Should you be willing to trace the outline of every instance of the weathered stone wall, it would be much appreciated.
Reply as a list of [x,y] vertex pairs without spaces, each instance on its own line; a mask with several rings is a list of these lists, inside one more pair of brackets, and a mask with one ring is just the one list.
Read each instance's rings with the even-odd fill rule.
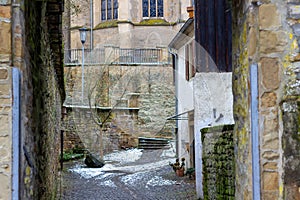
[[16,67],[21,71],[20,124],[20,172],[19,191],[15,191],[19,194],[19,199],[55,199],[58,183],[58,138],[60,131],[60,110],[64,93],[62,78],[62,59],[61,48],[62,44],[60,31],[61,27],[59,21],[62,9],[61,1],[50,1],[52,2],[25,0],[14,4],[9,0],[0,1],[0,85],[1,127],[0,141],[1,139],[0,156],[0,177],[1,181],[0,192],[0,199],[8,199],[12,198],[11,174],[12,160],[11,161],[12,143],[11,135],[12,129],[12,90],[11,67]]
[[[158,45],[163,45],[167,46],[172,38],[177,33],[181,26],[181,22],[188,19],[186,8],[191,5],[189,0],[164,0],[164,15],[163,19],[154,19],[150,20],[142,17],[142,1],[134,0],[125,0],[119,1],[118,18],[119,19],[101,22],[101,1],[93,1],[93,47],[99,47],[108,44],[113,44],[122,48],[137,48],[135,47],[149,48]],[[63,26],[67,29],[65,32],[65,39],[66,47],[77,48],[81,48],[81,45],[78,28],[85,26],[90,28],[90,13],[91,11],[89,1],[85,0],[81,0],[79,1],[71,1],[74,2],[70,7],[66,2],[66,11],[70,14],[71,20],[67,20],[67,14],[64,19],[65,25]],[[85,45],[88,49],[90,46],[90,30],[87,33],[87,39]],[[71,38],[67,35],[69,30],[71,33]],[[146,32],[149,34],[144,34]]]
[[25,156],[22,159],[21,177],[22,175],[21,198],[28,199],[55,199],[58,187],[58,185],[59,139],[61,127],[61,107],[64,96],[61,80],[63,71],[61,71],[62,63],[61,47],[62,47],[60,19],[62,5],[60,1],[54,1],[50,2],[42,1],[23,1],[24,5],[16,14],[23,17],[18,25],[25,37],[21,39],[26,46],[22,50],[22,63],[21,67],[22,75],[22,120],[21,124],[23,132],[22,139],[22,152]]
[[[83,141],[88,148],[93,149],[94,142],[98,140],[99,127],[93,120],[93,113],[97,115],[96,119],[100,116],[106,116],[111,109],[112,111],[111,116],[107,124],[107,130],[104,135],[104,139],[107,143],[103,145],[114,144],[109,146],[109,150],[118,149],[123,143],[125,147],[128,139],[129,146],[136,146],[136,138],[139,136],[156,136],[160,135],[167,136],[172,136],[175,124],[173,121],[167,121],[166,118],[173,115],[175,111],[174,98],[175,98],[172,74],[172,68],[169,66],[86,66],[85,77],[84,98],[82,102],[81,97],[81,67],[65,67],[67,99],[64,106],[69,107],[75,117],[73,122],[67,119],[67,124],[73,124],[73,131],[75,127],[80,137],[84,137]],[[89,93],[92,107],[96,105],[99,109],[89,109]]]
[[298,22],[300,15],[298,1],[281,1],[277,0],[259,1],[246,1],[236,0],[232,2],[233,10],[233,80],[234,102],[234,115],[236,124],[234,133],[236,153],[236,199],[252,199],[252,180],[250,128],[250,103],[249,68],[252,63],[257,63],[259,68],[258,76],[259,84],[259,124],[260,146],[260,165],[261,191],[262,199],[299,199],[299,182],[292,178],[298,176],[299,168],[299,142],[297,140],[299,133],[295,127],[299,127],[299,123],[296,119],[298,114],[297,102],[299,98],[299,43]]
[[11,10],[10,1],[2,1],[0,7],[0,67],[0,132],[0,192],[0,199],[2,200],[11,199],[11,188],[12,180],[11,182],[12,164],[12,157],[11,153],[12,145],[12,95],[11,76],[10,67],[12,46],[11,41],[11,27],[12,23],[11,16]]
[[203,187],[204,199],[210,200],[208,199],[224,200],[222,199],[235,200],[235,170],[234,172],[235,164],[234,154],[233,131],[233,125],[225,125],[221,126],[201,129],[203,145],[202,153],[203,166]]
[[[12,170],[12,123],[11,121],[12,117],[12,89],[11,91],[12,85],[11,72],[9,67],[5,67],[5,63],[1,63],[0,66],[0,125],[0,166],[0,183],[1,181],[0,190],[0,199],[2,200],[11,199],[11,189],[12,180],[11,182]],[[3,55],[0,50],[0,56]],[[0,8],[1,11],[1,5]],[[1,31],[1,25],[0,28]]]

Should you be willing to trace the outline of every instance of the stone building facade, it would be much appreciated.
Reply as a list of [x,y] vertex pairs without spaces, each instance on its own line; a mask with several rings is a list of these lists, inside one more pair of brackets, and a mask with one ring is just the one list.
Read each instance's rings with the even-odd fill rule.
[[[96,89],[98,94],[92,97],[98,103],[91,103],[100,107],[100,112],[104,113],[108,110],[114,110],[113,122],[108,123],[108,130],[103,137],[111,145],[109,137],[116,138],[123,144],[124,140],[132,141],[129,146],[136,146],[137,136],[157,136],[162,134],[170,136],[174,133],[175,123],[166,121],[167,117],[175,113],[175,97],[171,60],[167,46],[188,17],[187,8],[192,2],[188,0],[156,0],[155,9],[151,11],[154,4],[150,6],[150,1],[124,0],[120,1],[88,1],[82,0],[65,6],[64,27],[65,49],[65,68],[67,84],[67,98],[65,104],[69,112],[74,111],[84,113],[88,110],[81,111],[77,108],[88,109],[88,93],[90,85],[93,81],[98,81],[101,85]],[[85,136],[92,134],[89,140],[93,142],[98,141],[99,129],[95,123],[88,128],[77,119],[79,133],[86,144],[90,143]],[[82,58],[81,43],[78,28],[87,27],[87,38],[84,44],[85,51],[84,60],[84,70],[82,70]],[[114,137],[109,131],[117,133]],[[122,110],[114,108],[119,107],[120,102]],[[107,145],[110,148],[118,146]],[[118,127],[117,130],[109,127]],[[83,79],[85,83],[82,90]],[[92,148],[91,144],[86,146]],[[144,9],[148,6],[148,11]],[[79,56],[74,56],[77,52]],[[132,102],[135,102],[133,107]]]
[[[66,43],[68,49],[81,48],[78,28],[83,27],[88,27],[88,38],[86,43],[86,47],[100,48],[108,44],[123,48],[141,48],[162,46],[166,47],[180,28],[184,21],[188,19],[188,15],[186,11],[187,7],[193,3],[189,0],[158,0],[156,3],[156,15],[152,17],[149,9],[148,16],[143,11],[143,1],[135,0],[109,1],[115,4],[116,16],[109,18],[101,16],[108,10],[100,4],[107,1],[91,1],[94,3],[90,5],[90,1],[82,0],[74,3],[76,8],[78,9],[78,14],[74,16],[74,11],[73,6],[69,6],[70,10],[66,9],[66,16],[69,12],[70,20],[65,20],[64,31]],[[162,5],[161,15],[158,14],[158,5]],[[67,15],[64,19],[68,19]],[[90,30],[91,26],[93,30]],[[92,38],[90,37],[92,32]]]
[[65,96],[64,88],[61,47],[62,49],[62,35],[60,21],[63,8],[62,1],[41,1],[23,0],[19,1],[3,0],[0,3],[0,85],[1,129],[0,138],[1,142],[0,149],[0,179],[1,183],[0,190],[0,199],[55,199],[58,186],[59,143],[61,112],[61,107]]
[[[299,122],[300,110],[299,103],[300,92],[299,43],[299,31],[300,5],[298,0],[285,1],[273,0],[254,1],[232,0],[233,16],[233,82],[235,127],[234,138],[236,157],[236,199],[275,199],[300,199],[299,163],[300,159]],[[256,122],[251,119],[251,95],[250,66],[258,66],[258,73],[254,78],[258,77],[258,123],[257,127],[259,135],[259,158],[258,163],[253,163],[253,153],[251,124]],[[258,182],[252,175],[255,170],[252,165],[258,164]],[[254,191],[257,185],[258,191]]]

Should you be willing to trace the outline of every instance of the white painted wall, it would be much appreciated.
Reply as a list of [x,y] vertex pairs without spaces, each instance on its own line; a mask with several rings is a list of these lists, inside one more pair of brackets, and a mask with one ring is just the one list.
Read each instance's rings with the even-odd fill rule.
[[[178,53],[176,69],[176,97],[178,101],[177,107],[178,113],[178,114],[186,112],[194,109],[193,90],[193,79],[189,80],[188,82],[185,78],[185,56],[184,47],[183,47],[178,50]],[[185,157],[186,161],[186,167],[189,168],[190,166],[190,157],[185,144],[190,142],[188,120],[178,120],[178,148],[177,150],[179,159],[180,158]],[[188,113],[185,114],[178,117],[182,117],[186,118],[188,117]]]
[[[194,126],[195,136],[195,153],[196,161],[195,159],[196,173],[196,187],[198,198],[203,198],[202,177],[202,150],[201,135],[200,130],[205,127],[222,125],[223,124],[234,124],[233,113],[233,105],[232,82],[232,73],[197,73],[194,79],[194,118],[195,122]],[[218,117],[222,114],[223,116],[217,122]],[[216,117],[214,114],[213,109],[216,109]]]

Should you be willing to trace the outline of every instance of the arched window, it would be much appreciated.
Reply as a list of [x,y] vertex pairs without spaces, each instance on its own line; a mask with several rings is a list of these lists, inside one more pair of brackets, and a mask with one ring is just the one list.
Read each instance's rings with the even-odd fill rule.
[[101,0],[101,20],[103,21],[115,19],[118,19],[118,0]]
[[163,17],[163,0],[143,0],[143,17]]

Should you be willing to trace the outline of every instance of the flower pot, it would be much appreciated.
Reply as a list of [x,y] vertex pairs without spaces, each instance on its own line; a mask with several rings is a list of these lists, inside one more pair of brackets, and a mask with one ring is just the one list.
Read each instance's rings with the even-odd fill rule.
[[183,177],[184,175],[184,169],[177,169],[176,171],[176,175],[180,177]]

